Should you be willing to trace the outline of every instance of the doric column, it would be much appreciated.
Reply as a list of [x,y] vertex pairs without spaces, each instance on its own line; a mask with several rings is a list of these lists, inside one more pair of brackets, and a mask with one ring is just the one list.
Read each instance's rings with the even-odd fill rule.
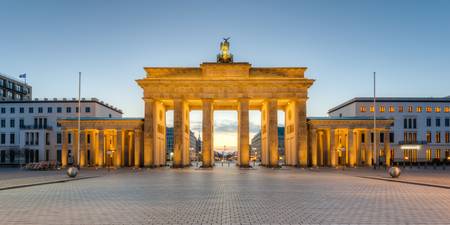
[[279,158],[278,149],[278,132],[277,111],[277,100],[275,99],[271,99],[267,101],[268,107],[267,113],[268,119],[268,142],[269,150],[269,166],[272,167],[278,167]]
[[190,161],[189,156],[189,131],[190,133],[189,126],[189,111],[188,106],[186,102],[180,99],[175,99],[174,102],[174,142],[173,167],[180,167],[189,166]]
[[306,111],[306,100],[301,99],[303,100],[298,100],[296,104],[296,113],[297,121],[296,119],[297,129],[297,145],[299,149],[298,150],[299,164],[302,168],[307,166],[308,158],[307,149],[308,145],[307,141],[308,141],[307,133],[308,134],[307,130]]
[[390,166],[391,159],[390,148],[390,135],[389,130],[385,130],[384,133],[384,147],[386,163],[387,166]]
[[135,129],[134,136],[134,143],[135,141],[134,148],[134,166],[136,167],[140,167],[141,165],[141,146],[141,141],[142,131],[139,129]]
[[117,130],[116,137],[116,155],[115,166],[120,167],[121,167],[122,163],[122,159],[123,143],[123,133],[125,133],[121,130]]
[[[249,148],[249,100],[247,99],[240,99],[239,101],[238,114],[238,133],[239,159],[239,163],[240,167],[249,167],[249,159],[250,155]],[[277,147],[277,159],[278,157],[278,145]],[[275,109],[276,107],[276,100],[275,102]],[[277,165],[278,163],[278,158],[277,160]],[[278,138],[277,136],[277,140],[278,142]]]
[[80,133],[80,167],[85,167],[86,165],[86,154],[87,150],[86,139],[86,132],[85,130],[81,130]]
[[318,146],[317,145],[317,130],[315,129],[311,129],[311,133],[310,131],[311,137],[311,165],[312,167],[316,167],[317,165]]
[[99,130],[98,133],[98,141],[97,158],[98,166],[103,167],[105,164],[104,156],[105,148],[104,131],[105,130]]
[[317,161],[317,165],[320,166],[324,166],[324,157],[325,153],[324,142],[324,132],[323,130],[319,130],[318,133],[318,146]]
[[335,141],[336,137],[336,132],[334,128],[331,128],[330,131],[330,163],[332,167],[335,167],[336,165],[336,145]]
[[351,167],[355,166],[356,158],[355,143],[354,130],[352,129],[348,129],[348,157],[349,155],[348,162],[348,166],[352,166]]
[[62,167],[66,167],[68,163],[68,133],[66,129],[63,129],[62,132],[62,144],[61,161]]
[[370,144],[371,137],[370,136],[369,129],[365,129],[364,134],[365,137],[364,138],[365,157],[365,164],[369,166],[373,165],[372,164],[372,153],[371,149]]
[[213,153],[214,146],[213,145],[213,125],[214,121],[213,117],[214,113],[213,108],[213,100],[211,99],[202,99],[202,155],[202,167],[206,168],[211,167],[212,167]]
[[144,130],[144,166],[147,167],[151,167],[154,160],[153,158],[154,154],[153,151],[154,151],[153,147],[154,139],[154,120],[156,115],[154,115],[155,101],[152,99],[145,99],[145,109]]

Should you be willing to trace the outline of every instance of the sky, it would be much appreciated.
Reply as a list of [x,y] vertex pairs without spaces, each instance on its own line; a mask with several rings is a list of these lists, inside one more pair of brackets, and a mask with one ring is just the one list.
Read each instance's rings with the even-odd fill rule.
[[[450,76],[448,68],[450,61],[450,1],[444,0],[419,1],[409,0],[357,0],[273,1],[259,0],[193,1],[171,0],[159,1],[77,0],[42,0],[38,1],[18,0],[0,0],[0,72],[15,77],[23,73],[27,73],[29,83],[33,86],[33,96],[37,98],[69,98],[77,96],[77,76],[79,71],[83,73],[82,97],[96,97],[122,109],[125,117],[142,117],[144,111],[141,90],[134,81],[145,76],[143,66],[196,66],[206,61],[214,61],[222,37],[230,37],[231,48],[235,61],[244,61],[260,67],[281,66],[308,66],[306,77],[317,80],[309,91],[308,116],[326,116],[328,109],[356,96],[372,96],[372,73],[377,72],[377,96],[420,97],[440,97],[450,95]],[[217,146],[236,146],[236,112],[215,112],[215,141]],[[259,112],[250,112],[252,135],[259,129]],[[191,125],[198,135],[201,113],[193,111],[191,115]],[[279,113],[281,124],[284,115]]]

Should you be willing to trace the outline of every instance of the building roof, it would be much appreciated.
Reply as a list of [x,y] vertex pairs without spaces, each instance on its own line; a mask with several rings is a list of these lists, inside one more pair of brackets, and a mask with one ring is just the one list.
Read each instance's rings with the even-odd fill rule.
[[[11,100],[1,101],[0,104],[15,103],[71,103],[78,102],[77,98],[66,99],[68,98],[51,98],[53,99],[46,98],[40,99],[36,98],[32,100]],[[123,115],[123,111],[107,103],[96,98],[91,98],[87,99],[82,97],[81,102],[86,103],[96,103],[117,112]]]
[[[365,116],[354,116],[352,117],[307,117],[307,120],[371,120],[375,119],[373,117]],[[376,120],[390,120],[389,118],[381,117],[376,117]]]
[[[377,97],[376,100],[378,102],[423,102],[444,103],[450,103],[450,96],[445,96],[447,97]],[[373,102],[373,97],[358,97],[351,99],[335,107],[331,108],[328,112],[328,113],[332,113],[333,112],[349,105],[356,102]]]
[[[140,118],[126,117],[125,118],[119,117],[81,117],[80,120],[83,121],[91,121],[95,120],[108,121],[108,120],[112,121],[123,120],[121,121],[139,120],[144,120],[144,118]],[[78,118],[76,117],[68,117],[70,118],[65,118],[61,120],[67,120],[71,121],[78,120]]]
[[28,88],[32,88],[33,87],[29,84],[25,83],[25,82],[18,79],[19,78],[12,77],[3,73],[0,72],[0,77],[4,77],[3,78],[11,80],[17,83],[20,83],[20,85],[25,86]]

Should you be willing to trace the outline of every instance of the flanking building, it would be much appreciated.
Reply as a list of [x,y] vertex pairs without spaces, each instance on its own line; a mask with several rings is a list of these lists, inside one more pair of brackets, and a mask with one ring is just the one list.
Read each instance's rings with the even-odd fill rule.
[[[78,115],[78,99],[58,99],[45,99],[23,100],[18,101],[14,100],[0,101],[0,165],[5,165],[22,164],[32,162],[56,160],[61,162],[62,137],[61,128],[57,121],[64,118],[76,118]],[[112,106],[97,99],[94,98],[90,99],[82,99],[81,104],[81,116],[85,118],[120,118],[122,115],[122,111]],[[67,153],[72,161],[72,152]],[[73,136],[69,136],[68,139],[73,139]]]
[[[252,160],[260,160],[262,147],[261,144],[261,131],[260,131],[254,135],[251,140],[251,154],[250,156]],[[284,139],[284,134],[285,128],[283,127],[278,127],[278,149],[281,160],[283,160],[285,155],[285,151],[284,144],[285,146]]]
[[10,77],[4,74],[0,73],[0,101],[12,101],[27,100],[31,100],[32,98],[32,87],[29,85],[25,83]]
[[[392,147],[389,153],[380,150],[381,159],[384,159],[386,154],[391,154],[394,161],[404,161],[413,163],[420,162],[437,162],[445,160],[450,160],[450,96],[438,98],[416,97],[384,97],[376,98],[376,104],[374,108],[373,98],[367,97],[357,97],[343,103],[329,110],[329,116],[338,118],[347,117],[372,116],[375,109],[377,116],[394,119],[394,123],[388,134]],[[387,136],[382,133],[377,139],[384,143]]]

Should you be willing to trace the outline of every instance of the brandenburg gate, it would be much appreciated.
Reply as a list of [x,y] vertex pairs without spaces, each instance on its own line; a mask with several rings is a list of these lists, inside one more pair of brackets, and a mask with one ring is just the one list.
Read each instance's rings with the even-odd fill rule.
[[[82,118],[80,122],[81,130],[77,129],[78,124],[76,118],[59,119],[63,131],[62,158],[62,165],[66,166],[70,157],[76,162],[78,132],[80,132],[80,166],[111,166],[158,167],[166,165],[166,110],[173,110],[174,131],[173,168],[190,167],[189,137],[190,127],[190,110],[202,110],[202,166],[208,168],[214,166],[214,147],[213,132],[214,110],[238,110],[238,166],[249,167],[250,153],[249,144],[249,110],[261,110],[261,165],[271,167],[279,167],[278,136],[278,121],[277,110],[285,111],[285,165],[302,167],[311,166],[358,166],[371,165],[373,157],[384,157],[388,163],[392,152],[388,139],[388,132],[393,123],[392,119],[379,118],[375,130],[371,118],[334,118],[330,117],[310,118],[306,116],[308,92],[314,81],[305,77],[306,67],[253,67],[247,62],[233,62],[233,57],[229,52],[229,40],[224,38],[216,62],[206,62],[197,67],[145,67],[146,76],[136,81],[143,90],[143,99],[145,103],[145,118]],[[369,138],[375,134],[384,133],[385,143],[377,143],[375,152]],[[72,135],[76,140],[70,141]]]
[[173,167],[180,167],[189,166],[189,110],[202,110],[203,121],[202,128],[202,155],[203,167],[212,167],[214,154],[213,127],[213,121],[214,110],[238,110],[238,147],[239,155],[238,164],[242,167],[249,167],[249,110],[261,110],[262,155],[261,160],[262,165],[273,167],[278,166],[278,126],[277,109],[287,111],[289,115],[285,125],[292,131],[286,151],[292,155],[288,160],[289,165],[307,166],[307,142],[306,105],[308,89],[315,81],[304,77],[305,67],[298,67],[256,68],[245,62],[233,62],[233,58],[229,51],[229,44],[228,39],[221,43],[221,52],[217,58],[217,62],[202,63],[199,67],[190,68],[158,67],[146,67],[147,77],[136,81],[144,91],[145,110],[144,135],[144,165],[149,166],[160,166],[164,164],[163,157],[165,150],[165,110],[174,110],[174,144]]

